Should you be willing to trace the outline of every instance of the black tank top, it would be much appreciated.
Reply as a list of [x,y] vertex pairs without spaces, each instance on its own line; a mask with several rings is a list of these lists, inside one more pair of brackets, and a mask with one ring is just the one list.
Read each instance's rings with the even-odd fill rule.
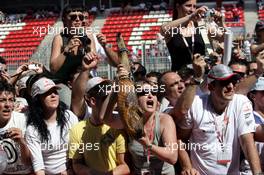
[[[71,55],[66,55],[65,61],[64,62],[60,69],[54,74],[54,79],[55,83],[62,83],[67,84],[67,82],[70,78],[70,75],[76,72],[78,67],[81,66],[82,62],[82,57],[78,55],[77,56]],[[60,33],[61,37],[62,37],[63,45],[61,50],[63,51],[65,46],[66,46],[70,39],[70,37],[68,34]]]
[[[189,50],[186,45],[187,44],[185,44],[181,34],[175,29],[174,33],[176,33],[170,40],[167,44],[168,49],[171,57],[171,63],[172,61],[171,69],[172,71],[176,71],[180,69],[183,66],[187,64],[191,64],[192,62],[192,57],[190,53],[190,50],[192,50],[192,37],[185,37],[186,40],[189,46]],[[194,35],[194,45],[193,54],[198,53],[202,55],[205,55],[205,45],[201,35],[199,33],[199,28],[196,27],[196,32]]]

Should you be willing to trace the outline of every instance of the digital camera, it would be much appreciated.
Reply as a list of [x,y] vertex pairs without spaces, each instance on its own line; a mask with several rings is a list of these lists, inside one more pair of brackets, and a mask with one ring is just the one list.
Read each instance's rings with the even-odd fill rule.
[[36,64],[29,64],[28,67],[29,70],[36,70],[40,67]]
[[9,135],[7,131],[3,132],[5,133],[0,133],[0,140],[4,140],[3,139],[9,138]]
[[82,44],[78,49],[78,50],[77,54],[82,57],[87,53],[90,51],[88,46],[91,44],[91,40],[88,37],[84,29],[85,28],[79,28],[77,31],[77,35]]
[[204,15],[203,17],[206,19],[209,19],[215,16],[215,9],[209,9]]

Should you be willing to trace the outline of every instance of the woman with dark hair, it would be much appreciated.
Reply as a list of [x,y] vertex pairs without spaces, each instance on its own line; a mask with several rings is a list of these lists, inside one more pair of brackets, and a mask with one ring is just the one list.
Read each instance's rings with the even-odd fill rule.
[[[172,59],[172,68],[171,66],[172,71],[178,70],[183,66],[187,64],[192,64],[192,58],[193,54],[198,53],[205,56],[205,43],[204,43],[200,28],[198,25],[198,23],[208,10],[207,6],[203,6],[199,8],[196,8],[196,0],[175,0],[174,3],[173,17],[173,21],[162,25],[161,28],[161,33],[165,38],[166,43],[170,54]],[[220,22],[222,18],[220,12],[214,11],[214,18]],[[216,33],[215,27],[205,32],[209,31],[215,38],[218,33]]]
[[108,63],[114,66],[119,62],[118,57],[116,52],[112,51],[113,50],[105,45],[107,45],[105,36],[102,34],[95,34],[93,30],[88,26],[89,14],[84,8],[71,6],[68,6],[63,9],[62,18],[64,29],[61,33],[56,35],[53,40],[50,61],[50,71],[55,74],[56,82],[67,84],[67,80],[69,80],[69,76],[77,70],[77,68],[81,66],[82,59],[87,53],[91,53],[90,56],[94,58],[97,53],[102,59],[107,59]]
[[68,147],[68,143],[69,137],[68,132],[71,127],[78,122],[77,118],[71,111],[67,110],[66,105],[59,101],[59,96],[57,91],[59,88],[53,81],[45,77],[42,77],[35,82],[32,86],[31,91],[32,100],[29,106],[27,127],[26,134],[26,138],[28,146],[30,150],[33,164],[34,171],[36,175],[49,174],[67,174],[66,160]]

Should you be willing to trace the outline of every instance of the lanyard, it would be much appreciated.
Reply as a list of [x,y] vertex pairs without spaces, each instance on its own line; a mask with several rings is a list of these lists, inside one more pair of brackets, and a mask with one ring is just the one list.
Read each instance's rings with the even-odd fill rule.
[[[147,135],[149,139],[150,142],[151,140],[151,143],[154,138],[154,134],[153,131],[154,133],[155,121],[155,115],[152,123],[151,126],[151,128],[150,133]],[[147,152],[147,163],[149,167],[150,163],[150,151],[148,147],[146,150],[144,148],[144,151],[148,151]]]
[[[188,49],[189,52],[191,56],[192,59],[193,55],[194,49],[195,38],[194,33],[196,33],[192,31],[191,42],[191,50],[188,43],[186,39],[183,35],[181,35],[185,45]],[[187,28],[187,31],[189,31],[189,28]],[[194,26],[193,24],[192,26]]]
[[224,120],[221,122],[222,128],[220,126],[216,119],[216,117],[212,114],[214,119],[216,132],[217,134],[217,138],[219,141],[219,142],[223,144],[224,142],[224,140],[226,136],[228,126],[229,122],[229,118],[227,116],[227,107],[225,110],[224,116]]

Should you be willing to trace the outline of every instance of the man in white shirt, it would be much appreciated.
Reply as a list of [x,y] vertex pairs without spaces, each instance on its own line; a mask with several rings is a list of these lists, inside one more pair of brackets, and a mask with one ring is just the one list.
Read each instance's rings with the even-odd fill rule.
[[[198,170],[201,175],[222,174],[239,174],[239,167],[240,147],[242,148],[245,155],[248,160],[253,173],[256,174],[261,172],[260,162],[254,142],[253,134],[255,131],[255,124],[251,102],[244,96],[235,94],[235,88],[237,81],[237,76],[230,68],[221,64],[213,67],[209,72],[207,81],[210,94],[205,94],[201,96],[195,96],[192,104],[184,119],[178,124],[180,129],[180,138],[187,140],[189,139],[189,146],[191,161],[194,168]],[[180,98],[184,101],[186,99]]]
[[32,167],[31,169],[31,164],[30,153],[26,144],[24,137],[26,126],[26,118],[24,114],[15,112],[13,111],[14,107],[15,97],[15,90],[13,86],[2,81],[0,81],[0,146],[2,146],[8,156],[8,164],[3,173],[6,174],[27,174],[31,173]]

